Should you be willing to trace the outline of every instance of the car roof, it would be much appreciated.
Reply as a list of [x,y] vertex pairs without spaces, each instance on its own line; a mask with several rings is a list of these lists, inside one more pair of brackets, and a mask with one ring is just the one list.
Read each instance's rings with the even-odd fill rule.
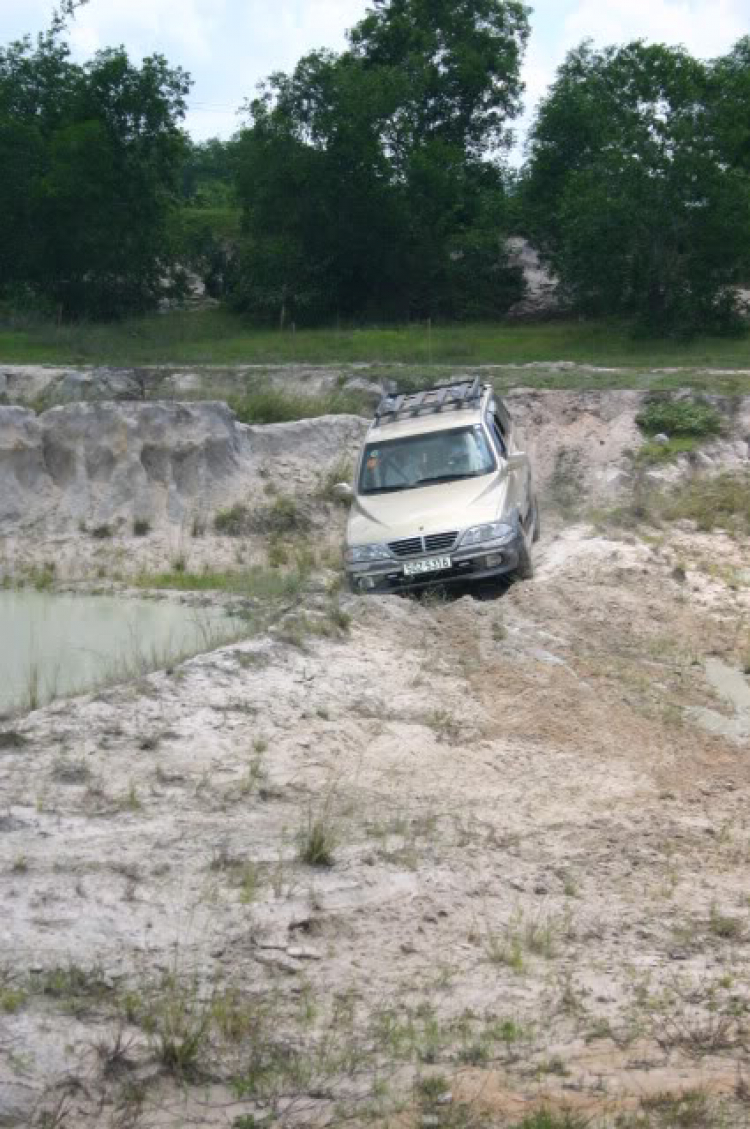
[[477,404],[469,409],[451,409],[429,414],[396,419],[392,422],[374,421],[367,434],[367,443],[378,440],[385,441],[417,435],[435,433],[479,424],[482,420],[482,408]]

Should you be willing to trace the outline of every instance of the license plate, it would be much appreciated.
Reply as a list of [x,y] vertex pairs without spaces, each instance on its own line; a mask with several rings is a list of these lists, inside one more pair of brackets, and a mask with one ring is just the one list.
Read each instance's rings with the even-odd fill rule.
[[409,576],[440,571],[450,569],[452,563],[450,557],[436,557],[412,562],[404,563],[404,575]]

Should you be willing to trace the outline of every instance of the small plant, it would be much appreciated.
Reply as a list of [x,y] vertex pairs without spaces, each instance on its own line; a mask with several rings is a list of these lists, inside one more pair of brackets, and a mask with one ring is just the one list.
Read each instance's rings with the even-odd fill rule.
[[340,483],[351,483],[354,469],[350,460],[342,458],[320,477],[316,491],[316,495],[320,500],[347,507],[351,504],[349,500],[338,496],[334,488]]
[[17,986],[10,984],[0,985],[0,1011],[9,1014],[14,1014],[18,1012],[25,1003],[28,997],[28,993],[23,989]]
[[241,536],[249,532],[250,514],[248,508],[239,502],[230,507],[219,511],[214,517],[214,527],[217,533],[228,536]]
[[435,731],[438,741],[454,744],[461,738],[461,724],[446,709],[436,709],[426,719],[426,724]]
[[730,916],[719,911],[716,905],[712,905],[710,910],[709,923],[710,931],[717,937],[723,940],[743,941],[747,935],[747,928],[744,922],[738,918]]
[[314,818],[310,812],[306,825],[299,831],[298,840],[299,859],[313,867],[330,867],[334,865],[334,854],[338,841],[336,833],[329,818],[329,814],[326,809],[322,815]]
[[120,806],[125,810],[133,812],[140,810],[142,807],[142,803],[138,794],[135,783],[131,782],[127,793],[123,798]]
[[278,539],[274,538],[269,541],[268,556],[268,563],[270,568],[277,569],[289,563],[289,556],[286,547]]
[[417,1083],[417,1091],[421,1100],[429,1104],[435,1104],[445,1102],[446,1099],[450,1097],[451,1087],[448,1079],[443,1075],[431,1075],[431,1076],[420,1078]]
[[198,984],[183,983],[175,975],[166,977],[154,1001],[146,1009],[143,1024],[150,1036],[153,1048],[163,1067],[180,1079],[195,1077],[201,1052],[205,1049],[209,1037],[212,1020],[212,1001],[202,1001]]
[[121,1025],[113,1034],[99,1038],[94,1045],[95,1052],[101,1068],[102,1074],[105,1078],[111,1078],[126,1071],[134,1064],[130,1053],[136,1045],[135,1038],[126,1039]]
[[18,854],[11,865],[11,872],[15,874],[22,874],[27,872],[29,868],[28,860],[26,856],[22,854]]
[[101,524],[91,528],[89,531],[91,537],[98,540],[108,539],[113,537],[113,532],[112,527],[108,524]]
[[302,513],[294,499],[284,495],[278,495],[271,504],[256,510],[253,516],[253,532],[268,533],[279,535],[304,532],[310,528],[310,519]]
[[146,537],[151,531],[151,524],[147,519],[137,518],[133,522],[133,535],[136,537]]

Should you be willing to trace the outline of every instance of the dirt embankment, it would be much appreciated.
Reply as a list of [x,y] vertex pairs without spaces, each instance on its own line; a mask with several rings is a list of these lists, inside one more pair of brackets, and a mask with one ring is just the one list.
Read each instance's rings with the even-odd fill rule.
[[[739,682],[750,644],[750,547],[746,537],[700,533],[688,524],[600,537],[584,523],[547,523],[535,579],[488,598],[414,601],[331,597],[332,570],[316,572],[271,631],[131,684],[0,722],[0,1124],[91,1129],[222,1127],[364,1123],[432,1126],[515,1125],[539,1107],[582,1116],[585,1126],[630,1129],[747,1127],[750,1020],[750,913],[747,902],[749,746]],[[637,394],[517,394],[511,406],[531,436],[546,509],[612,486],[612,472],[629,472]],[[344,514],[315,496],[320,473],[351,449],[362,423],[345,419],[249,430],[227,465],[222,504],[250,482],[265,505],[280,491],[293,493],[318,530],[338,538]],[[732,430],[707,457],[747,466],[747,405],[727,407]],[[199,538],[190,552],[236,554],[264,557],[264,537]],[[146,561],[157,549],[126,535],[100,547],[102,569],[122,549]],[[72,527],[56,544],[80,549],[86,539]],[[709,714],[737,723],[721,733],[705,728]],[[232,418],[220,411],[216,423],[231,437]]]
[[[212,402],[134,401],[99,401],[64,404],[38,414],[18,406],[0,406],[0,538],[28,529],[36,536],[73,532],[80,526],[111,526],[113,533],[128,531],[137,520],[163,530],[207,525],[218,508],[260,498],[269,487],[281,492],[305,494],[332,466],[352,461],[366,429],[366,420],[351,416],[329,416],[287,424],[248,427],[238,423],[225,404]],[[643,440],[635,421],[646,394],[633,391],[517,391],[505,397],[527,443],[541,492],[591,504],[611,498],[633,481],[633,456]],[[712,398],[724,419],[723,435],[703,447],[696,459],[706,468],[743,466],[750,456],[750,398]],[[657,480],[678,477],[698,464],[695,457],[682,456],[673,466],[650,472]]]

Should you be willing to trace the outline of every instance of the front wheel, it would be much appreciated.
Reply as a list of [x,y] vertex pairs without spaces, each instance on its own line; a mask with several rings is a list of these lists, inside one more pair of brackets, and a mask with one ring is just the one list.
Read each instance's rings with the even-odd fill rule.
[[516,576],[523,580],[532,579],[534,575],[534,568],[533,561],[530,549],[525,540],[526,539],[522,539],[516,570]]
[[535,543],[539,541],[541,534],[540,518],[538,500],[536,495],[533,500],[532,508],[533,518],[533,529],[532,542]]

